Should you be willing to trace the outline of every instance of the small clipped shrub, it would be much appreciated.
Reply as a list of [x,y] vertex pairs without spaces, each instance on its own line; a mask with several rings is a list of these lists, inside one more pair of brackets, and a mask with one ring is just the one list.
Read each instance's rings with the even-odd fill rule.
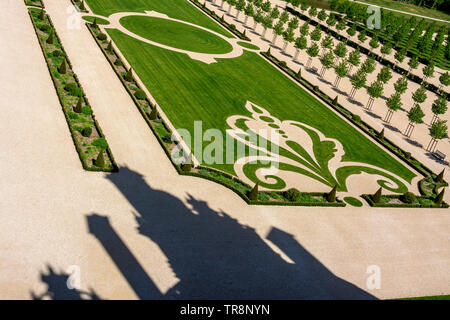
[[280,61],[279,64],[281,67],[286,68],[287,67],[287,63],[284,61]]
[[258,183],[256,183],[254,187],[252,189],[248,194],[248,198],[253,201],[257,201],[258,199]]
[[181,167],[182,171],[186,172],[190,172],[192,169],[192,164],[190,163],[184,163],[180,165],[182,166]]
[[67,72],[67,66],[66,61],[64,58],[61,64],[58,68],[58,72],[61,74],[66,74]]
[[82,97],[82,92],[81,88],[79,88],[77,84],[72,82],[65,85],[64,88],[68,93],[74,96]]
[[296,202],[300,200],[301,194],[302,193],[298,190],[294,188],[292,188],[288,190],[283,192],[283,196],[287,199],[292,202]]
[[374,203],[380,203],[381,201],[382,193],[382,189],[381,186],[373,196],[372,194],[372,199]]
[[97,35],[97,39],[98,39],[102,41],[106,40],[107,38],[106,34],[102,33],[100,33]]
[[171,143],[172,139],[172,134],[169,133],[165,135],[162,139],[163,141],[167,143]]
[[90,127],[86,127],[84,128],[83,128],[81,132],[82,136],[86,137],[90,137],[92,133],[92,128]]
[[102,154],[104,154],[103,150],[100,150],[100,152],[96,160],[95,161],[95,165],[98,167],[103,168],[105,165],[104,155]]
[[156,120],[158,116],[158,112],[156,106],[154,106],[151,111],[149,117],[149,119],[154,121],[155,120]]
[[236,30],[236,26],[234,24],[230,24],[232,25],[229,25],[230,29],[234,31]]
[[336,194],[337,188],[336,186],[327,194],[326,199],[327,201],[331,203],[336,202]]
[[53,57],[63,57],[66,55],[61,51],[59,50],[55,50],[51,53]]
[[352,120],[358,123],[362,122],[361,121],[361,117],[359,115],[353,114],[352,116]]
[[78,119],[78,115],[76,113],[69,111],[68,113],[68,117],[73,120],[74,120]]
[[47,32],[51,31],[52,27],[51,29],[50,25],[46,24],[42,24],[41,26],[40,24],[39,30],[44,31],[42,32],[49,33]]
[[405,192],[400,198],[401,201],[405,203],[411,204],[416,202],[416,196],[411,192]]
[[134,93],[134,95],[137,99],[142,100],[144,100],[146,97],[146,95],[144,91],[140,89],[137,89]]
[[87,116],[92,115],[92,113],[93,113],[91,108],[89,107],[91,106],[86,106],[82,107],[82,113]]
[[409,160],[410,158],[411,160],[411,153],[409,152],[405,152],[404,154],[405,158]]
[[114,63],[114,65],[119,66],[123,66],[123,62],[118,58],[117,58]]

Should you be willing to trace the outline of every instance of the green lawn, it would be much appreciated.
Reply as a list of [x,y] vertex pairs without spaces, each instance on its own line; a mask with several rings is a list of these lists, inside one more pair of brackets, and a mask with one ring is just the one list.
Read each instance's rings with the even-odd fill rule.
[[94,13],[99,15],[108,16],[114,13],[121,12],[138,12],[142,13],[146,11],[155,11],[166,14],[170,17],[188,22],[194,23],[210,29],[231,38],[233,36],[227,31],[205,15],[200,13],[193,5],[186,3],[186,0],[86,0],[89,6]]
[[[150,45],[130,37],[115,29],[108,29],[109,34],[176,128],[186,128],[192,133],[194,129],[194,121],[201,119],[204,131],[210,128],[227,129],[226,119],[233,115],[249,115],[244,104],[249,101],[266,109],[273,116],[281,120],[295,120],[318,129],[328,138],[334,138],[342,142],[345,152],[342,162],[350,161],[371,164],[389,171],[410,182],[415,174],[355,129],[257,54],[246,50],[241,57],[230,59],[217,59],[218,63],[208,64],[194,60],[183,54],[174,52]],[[328,169],[328,162],[335,153],[334,144],[323,141],[312,130],[309,134],[314,143],[314,154],[320,162],[317,171],[327,185],[338,185],[340,190],[345,190],[345,180],[349,175],[365,171],[371,173],[380,173],[375,170],[358,166],[346,167],[338,170],[336,182]],[[176,12],[169,12],[169,16],[179,18],[185,14],[203,26],[209,25],[210,21],[203,23],[202,13],[194,8],[187,1],[173,0],[176,5],[170,8]],[[305,154],[300,141],[296,142],[291,141],[290,146],[297,154],[282,149],[281,154],[299,162],[303,161],[298,155]],[[214,164],[213,167],[234,174],[233,164]],[[282,169],[307,174],[299,168],[291,165],[281,164]],[[255,170],[263,165],[255,165],[245,169],[246,174],[250,179],[254,174]],[[155,0],[135,1],[129,2],[147,3],[150,8],[160,2]],[[98,0],[88,0],[88,4],[98,3]],[[282,188],[282,182],[278,181],[275,187]],[[402,192],[406,189],[402,187],[395,191]],[[105,1],[109,4],[116,1]],[[205,141],[203,148],[209,143]]]
[[188,25],[169,20],[154,17],[134,16],[127,16],[120,20],[121,25],[130,31],[138,35],[158,43],[172,47],[189,51],[213,54],[223,54],[232,51],[232,46],[226,41],[207,31]]

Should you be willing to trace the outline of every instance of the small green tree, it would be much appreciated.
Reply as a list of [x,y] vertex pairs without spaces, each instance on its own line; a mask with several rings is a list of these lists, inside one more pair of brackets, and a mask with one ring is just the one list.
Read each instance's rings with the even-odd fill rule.
[[355,36],[357,30],[356,25],[355,23],[352,23],[350,27],[347,30],[347,34],[352,37]]
[[374,35],[370,41],[369,43],[370,47],[372,47],[374,49],[379,47],[379,44],[378,35]]
[[332,52],[330,51],[323,55],[323,56],[320,60],[320,61],[322,65],[322,69],[320,73],[320,76],[323,77],[325,73],[325,71],[332,67],[333,66],[334,56]]
[[370,74],[375,71],[376,67],[376,62],[374,58],[370,56],[371,57],[367,57],[366,59],[363,63],[361,67],[363,71],[367,74]]
[[306,51],[309,57],[308,61],[306,66],[309,67],[311,65],[312,59],[312,58],[317,57],[319,52],[319,48],[317,44],[316,43],[312,43],[310,47]]
[[356,91],[364,87],[366,83],[367,79],[365,72],[361,71],[363,70],[358,70],[352,77],[350,81],[353,87],[351,92],[350,94],[350,98],[353,99],[355,99],[354,98]]
[[386,84],[392,77],[392,73],[389,65],[385,66],[380,70],[380,71],[377,76],[377,80],[382,82]]
[[448,132],[448,128],[446,122],[448,121],[444,120],[438,120],[433,123],[429,129],[429,133],[431,137],[431,140],[428,146],[428,151],[434,152],[435,149],[437,144],[438,140],[441,140],[447,137]]
[[362,43],[366,41],[367,37],[366,32],[365,30],[361,30],[358,35],[358,40]]
[[444,87],[448,86],[450,83],[450,77],[449,72],[445,72],[447,73],[443,73],[439,78],[440,84],[439,88],[442,89]]
[[249,196],[249,199],[253,201],[257,201],[258,199],[258,183],[255,184],[255,185],[249,193],[248,198]]
[[350,51],[348,58],[348,62],[350,63],[350,67],[349,72],[351,72],[353,67],[357,67],[360,65],[361,61],[360,62],[361,56],[361,55],[359,47],[351,52]]
[[413,56],[413,58],[412,56],[408,63],[409,68],[408,72],[411,72],[411,70],[416,69],[418,67],[419,63],[417,56]]
[[332,203],[336,202],[336,194],[337,188],[335,185],[332,190],[328,193],[326,198],[328,202]]
[[408,113],[408,118],[410,122],[405,132],[406,137],[411,137],[414,128],[414,124],[418,124],[423,123],[423,120],[424,114],[422,110],[419,105],[414,105],[416,106],[412,107]]
[[422,86],[421,86],[413,93],[412,97],[416,104],[417,105],[424,102],[425,101],[427,97],[426,93],[426,89]]
[[255,15],[254,6],[249,2],[245,8],[244,12],[245,14],[245,18],[244,25],[247,25],[248,19],[249,17],[253,17]]
[[322,21],[326,20],[328,16],[323,8],[318,14],[317,17],[320,21]]
[[336,74],[336,77],[334,85],[337,89],[339,86],[340,80],[344,77],[346,76],[349,71],[349,65],[347,61],[343,60],[336,66],[335,66],[334,70]]
[[432,60],[430,63],[423,68],[423,73],[425,77],[425,81],[428,77],[429,78],[434,76],[434,70],[435,64]]
[[97,138],[92,144],[100,149],[99,153],[96,160],[94,162],[96,166],[102,168],[105,166],[104,151],[105,150],[108,148],[108,145],[105,139],[103,138]]
[[61,64],[58,68],[58,72],[61,74],[65,74],[67,73],[67,69],[66,60],[64,57]]
[[310,37],[312,41],[320,41],[322,35],[322,31],[320,27],[320,25],[317,25],[311,33]]
[[439,116],[445,114],[448,108],[447,105],[447,99],[445,96],[441,96],[434,101],[432,107],[432,111],[434,115],[432,121],[432,123],[439,119]]
[[368,93],[370,97],[368,103],[366,107],[369,111],[373,105],[374,99],[381,97],[381,96],[383,93],[383,83],[380,81],[374,81],[367,89],[367,93]]
[[445,169],[443,169],[437,177],[436,180],[436,182],[441,183],[444,181],[444,175]]
[[309,32],[309,23],[307,22],[305,22],[300,28],[299,30],[301,35],[306,36],[308,36]]
[[151,111],[149,115],[149,119],[154,121],[155,120],[157,119],[158,115],[157,107],[155,105],[151,110]]
[[345,43],[343,42],[339,42],[336,47],[335,46],[334,52],[336,56],[342,59],[345,58],[345,57],[347,53],[347,48]]
[[133,70],[131,67],[127,72],[124,78],[126,81],[133,82]]
[[372,194],[372,201],[375,203],[379,203],[381,202],[382,194],[382,188],[381,186],[373,196]]
[[322,39],[324,40],[321,41],[322,52],[322,56],[326,50],[331,50],[333,47],[333,40],[330,34],[326,34],[328,35]]
[[74,109],[74,112],[79,113],[83,112],[82,111],[82,107],[83,99],[81,96],[78,100],[78,101]]
[[53,28],[50,32],[49,36],[46,41],[47,44],[53,44],[54,42],[54,32]]
[[404,49],[400,49],[402,50],[397,51],[394,56],[395,60],[399,63],[403,62],[405,58],[406,54],[406,50]]
[[404,76],[400,78],[394,83],[394,88],[397,94],[398,92],[400,95],[406,92],[408,85],[408,81],[406,77],[407,76]]
[[294,57],[294,61],[297,61],[300,50],[303,50],[307,48],[307,41],[306,37],[302,35],[303,36],[299,36],[301,37],[296,38],[294,45],[296,49],[296,52]]
[[438,195],[435,200],[435,203],[440,206],[441,205],[442,205],[444,199],[444,195],[445,189],[444,187],[441,192]]
[[280,21],[278,21],[278,22],[275,26],[273,32],[274,30],[274,36],[272,40],[272,44],[274,45],[278,36],[282,35],[284,31],[284,23]]
[[385,121],[389,123],[390,123],[393,113],[401,109],[402,105],[401,97],[399,93],[397,92],[393,94],[386,100],[386,105],[388,109],[388,112],[385,118]]
[[384,58],[385,55],[389,55],[392,51],[392,44],[389,42],[388,42],[382,46],[381,50],[380,50]]

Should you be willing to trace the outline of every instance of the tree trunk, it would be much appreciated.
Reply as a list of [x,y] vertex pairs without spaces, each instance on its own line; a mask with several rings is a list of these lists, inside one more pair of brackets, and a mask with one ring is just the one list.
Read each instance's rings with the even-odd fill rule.
[[265,26],[262,36],[262,38],[265,39],[266,31],[267,33],[267,29]]
[[256,19],[254,22],[253,30],[256,31],[257,23]]
[[275,33],[272,41],[272,44],[275,45],[275,42],[278,35]]
[[294,61],[297,61],[300,50],[297,48],[296,51],[294,59]]
[[248,21],[249,16],[247,14],[244,21],[244,25],[246,26]]
[[230,3],[229,7],[228,12],[227,11],[228,14],[229,16],[232,8],[232,6]]
[[285,52],[289,42],[287,41],[285,41],[283,49],[284,53]]

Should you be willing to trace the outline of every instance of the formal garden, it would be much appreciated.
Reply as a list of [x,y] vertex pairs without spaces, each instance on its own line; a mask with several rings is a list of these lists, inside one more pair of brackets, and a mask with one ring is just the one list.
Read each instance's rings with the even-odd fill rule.
[[39,9],[29,8],[29,14],[32,21],[54,85],[76,149],[79,155],[83,168],[89,171],[100,171],[113,172],[118,170],[111,151],[97,121],[94,116],[93,111],[78,79],[67,56],[50,18],[43,9]]
[[[204,1],[190,0],[156,1],[150,0],[110,1],[88,0],[72,0],[80,12],[97,14],[83,17],[90,32],[176,169],[180,174],[196,176],[215,181],[234,191],[249,204],[283,205],[362,206],[361,200],[349,195],[360,195],[357,190],[348,190],[348,180],[363,173],[379,185],[372,193],[361,196],[370,206],[447,207],[443,199],[444,188],[443,173],[436,174],[384,136],[384,131],[377,131],[343,106],[336,97],[331,97],[302,77],[301,71],[294,71],[268,51],[260,52],[247,35],[228,22],[214,10],[208,9]],[[299,1],[288,1],[285,8],[274,6],[268,1],[211,1],[222,8],[228,3],[228,15],[234,8],[237,19],[253,19],[253,30],[261,26],[263,39],[268,29],[273,30],[272,45],[283,40],[283,51],[289,45],[296,46],[296,57],[303,51],[309,56],[308,69],[320,58],[318,77],[324,77],[331,68],[336,75],[333,85],[338,89],[341,79],[352,73],[352,99],[364,86],[371,97],[364,107],[369,110],[374,100],[380,97],[393,72],[404,72],[404,76],[394,84],[396,92],[386,100],[388,111],[384,120],[389,122],[396,110],[401,108],[401,97],[410,81],[420,82],[421,86],[414,94],[415,105],[410,110],[410,122],[405,133],[411,137],[415,123],[420,123],[424,91],[429,90],[439,95],[433,106],[434,117],[430,132],[430,149],[435,149],[437,142],[447,136],[447,125],[441,118],[447,109],[448,72],[440,77],[438,86],[409,72],[427,59],[426,74],[433,79],[434,67],[447,68],[446,43],[448,36],[441,26],[427,55],[419,55],[413,50],[422,40],[417,38],[406,49],[394,47],[382,33],[372,34],[337,2],[331,3],[336,12],[331,14]],[[114,159],[67,57],[47,15],[38,9],[29,9],[78,152],[85,168],[91,170],[117,170]],[[202,130],[218,129],[235,139],[232,148],[233,161],[201,162],[202,155],[210,146],[212,140],[203,140],[200,146],[181,139],[173,130],[184,129],[195,135],[194,122],[202,120]],[[349,52],[348,45],[351,41],[335,30],[345,30],[372,38],[373,47],[381,46],[386,54],[397,50],[413,61],[411,70],[404,70],[381,55],[368,53],[364,45],[358,44]],[[277,142],[280,157],[275,160],[268,147],[255,159],[251,158],[254,145],[235,132],[246,130],[261,139],[256,129],[273,129],[282,140]],[[374,83],[367,84],[366,75],[374,72],[376,63],[384,64]],[[182,149],[184,158],[181,164],[172,160],[173,152]],[[307,184],[322,186],[317,192],[303,190]],[[419,196],[409,192],[419,180]],[[270,174],[274,163],[280,169],[281,175]],[[419,27],[434,34],[435,26],[426,25]],[[223,154],[229,153],[230,145],[223,141]],[[123,13],[119,20],[110,25],[112,16]],[[394,19],[383,21],[384,31],[391,35],[386,28]],[[156,12],[158,16],[146,16],[146,11]],[[207,55],[218,56],[210,61],[203,58]],[[337,193],[350,194],[339,200]],[[242,147],[245,153],[234,152]],[[231,58],[220,57],[231,53]]]

